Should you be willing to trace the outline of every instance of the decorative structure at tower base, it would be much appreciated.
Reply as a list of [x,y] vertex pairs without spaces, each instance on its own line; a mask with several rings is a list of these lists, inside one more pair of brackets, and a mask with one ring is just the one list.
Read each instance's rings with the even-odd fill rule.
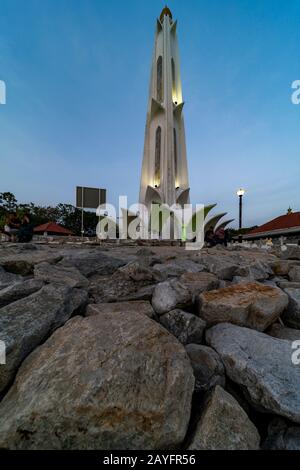
[[183,205],[189,203],[189,187],[184,126],[182,93],[177,36],[177,21],[173,21],[171,12],[166,6],[162,11],[160,17],[157,21],[155,36],[155,41],[151,73],[149,98],[145,134],[144,150],[139,201],[149,208],[153,203],[173,205],[178,204]]

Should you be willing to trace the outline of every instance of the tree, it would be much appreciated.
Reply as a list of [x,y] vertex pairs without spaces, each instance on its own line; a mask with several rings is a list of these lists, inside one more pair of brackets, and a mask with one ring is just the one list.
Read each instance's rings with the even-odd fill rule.
[[[18,202],[14,195],[10,192],[0,193],[0,228],[4,227],[6,219],[8,213],[13,211],[17,212],[17,216],[21,219],[25,213],[30,213],[32,218],[33,225],[36,226],[41,225],[50,221],[57,223],[72,231],[76,235],[81,235],[81,221],[82,215],[81,210],[69,204],[63,204],[61,203],[54,207],[50,206],[45,207],[37,205],[31,202],[28,204],[18,204]],[[95,230],[98,222],[98,218],[94,212],[84,211],[84,230]]]
[[17,206],[17,201],[14,195],[10,192],[4,192],[0,193],[0,229],[1,229],[5,226],[7,215],[8,213],[16,210]]
[[17,207],[17,201],[13,193],[9,192],[2,192],[4,193],[0,193],[0,209],[5,212],[8,212],[15,211]]
[[[81,210],[69,204],[58,204],[57,209],[59,214],[58,216],[57,223],[59,223],[67,228],[77,235],[81,235],[81,226],[82,214]],[[95,230],[98,222],[98,218],[94,212],[84,211],[83,217],[84,227],[85,231],[90,230]]]

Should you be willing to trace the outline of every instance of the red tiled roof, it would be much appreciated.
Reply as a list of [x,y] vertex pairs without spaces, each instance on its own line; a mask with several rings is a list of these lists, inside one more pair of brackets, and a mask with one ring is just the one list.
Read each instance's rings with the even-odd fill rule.
[[34,228],[34,232],[36,233],[41,232],[48,232],[56,234],[71,235],[72,235],[72,232],[69,230],[53,222],[48,222],[46,223],[41,225]]
[[294,212],[296,213],[292,213],[280,216],[252,230],[248,235],[250,235],[262,232],[269,232],[277,230],[288,229],[294,227],[298,227],[298,225],[300,230],[300,212]]

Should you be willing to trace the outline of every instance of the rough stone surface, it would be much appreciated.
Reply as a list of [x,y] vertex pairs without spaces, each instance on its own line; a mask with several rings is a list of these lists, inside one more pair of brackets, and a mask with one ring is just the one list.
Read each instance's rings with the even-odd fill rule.
[[123,297],[123,301],[131,301],[146,300],[151,301],[152,297],[155,287],[154,283],[153,285],[147,285],[136,290],[131,291],[125,295]]
[[153,269],[159,272],[167,277],[177,277],[187,272],[195,273],[204,271],[206,270],[205,266],[195,262],[193,260],[182,258],[183,259],[178,259],[166,263],[154,264]]
[[219,282],[215,275],[205,272],[200,272],[198,273],[185,273],[178,279],[173,279],[160,283],[155,287],[152,299],[152,304],[154,309],[158,314],[162,314],[176,308],[182,308],[191,306],[199,293],[207,290],[214,289],[219,285]]
[[277,259],[272,266],[273,271],[276,276],[287,276],[291,266],[290,263],[292,263],[288,260],[283,260]]
[[226,288],[203,293],[199,297],[199,314],[207,323],[211,325],[224,322],[228,322],[262,331],[272,324],[281,314],[288,304],[288,297],[282,290],[255,282],[232,285]]
[[196,296],[203,292],[215,289],[219,287],[220,282],[216,276],[212,273],[204,272],[193,273],[187,272],[181,276],[179,280],[183,284],[189,289],[193,303],[196,297]]
[[186,350],[190,358],[194,373],[195,379],[195,390],[200,392],[207,391],[217,385],[224,387],[225,385],[225,373],[223,364],[218,354],[211,348],[205,345],[193,344],[187,344]]
[[290,281],[295,282],[300,282],[300,266],[294,266],[290,269],[289,273],[289,277]]
[[79,287],[87,288],[89,283],[87,278],[81,274],[77,268],[70,266],[71,267],[53,265],[43,262],[35,265],[34,270],[34,274],[35,278],[44,281],[48,283],[54,283],[65,284],[71,287]]
[[268,279],[269,276],[273,274],[273,272],[270,266],[266,263],[265,263],[258,261],[259,262],[255,262],[248,265],[238,267],[235,272],[236,276],[240,276],[245,277],[251,280],[256,280],[261,281],[267,279]]
[[284,291],[288,296],[288,306],[282,318],[285,324],[293,328],[300,329],[300,288],[286,288],[288,289],[284,289]]
[[158,282],[162,280],[162,275],[154,270],[142,264],[138,261],[132,261],[124,266],[119,268],[117,273],[123,275],[128,279],[138,282]]
[[274,272],[276,276],[288,276],[290,269],[294,266],[299,266],[300,262],[300,260],[298,261],[278,259],[272,264],[273,273]]
[[[283,428],[269,429],[269,448],[296,448],[299,417],[299,366],[292,365],[292,341],[299,340],[299,299],[296,290],[300,291],[298,247],[291,247],[283,254],[276,248],[265,250],[237,245],[226,248],[220,246],[189,252],[181,246],[160,241],[141,242],[119,241],[93,242],[70,237],[27,244],[0,243],[0,339],[6,342],[8,363],[0,366],[0,448],[63,448],[146,449],[177,448],[188,445],[203,398],[218,384],[233,396],[248,415],[257,417],[265,440],[265,425],[270,419],[270,413],[288,418]],[[248,296],[240,297],[241,305],[230,304],[230,321],[242,320],[261,329],[272,323],[257,340],[256,331],[236,327],[229,340],[223,332],[218,348],[195,343],[203,342],[202,334],[205,324],[203,319],[188,312],[197,312],[199,296],[215,289],[230,288],[243,289],[254,280],[261,281],[260,287],[277,286],[288,291],[274,290],[282,296],[287,295],[290,303],[280,316],[285,326],[273,323],[276,309],[270,299],[255,295],[247,316],[244,301],[249,302]],[[226,309],[213,309],[209,322],[216,314],[219,321],[228,310],[228,297]],[[187,435],[191,396],[195,391],[193,415]],[[225,445],[222,436],[216,442],[214,434],[205,433],[211,438],[209,445]],[[87,316],[67,320],[76,313]],[[246,339],[240,337],[240,330],[248,332]],[[154,304],[160,313],[159,318],[154,310]],[[237,445],[233,438],[229,445]],[[196,379],[194,384],[191,369]]]
[[283,419],[277,418],[272,420],[269,426],[268,431],[268,436],[266,440],[263,445],[263,450],[300,450],[300,426],[294,426],[291,424],[286,423]]
[[199,422],[194,436],[188,450],[255,450],[259,449],[260,437],[257,430],[254,425],[249,419],[246,413],[232,396],[219,386],[217,386],[211,393],[208,399],[204,410]]
[[136,254],[138,255],[136,256],[150,257],[156,254],[154,253],[156,252],[154,252],[150,249],[146,247],[144,247],[139,250],[138,250]]
[[285,327],[279,324],[275,324],[271,326],[271,328],[266,332],[270,335],[277,338],[291,341],[295,341],[300,340],[300,329],[297,330],[297,329]]
[[100,314],[109,313],[115,313],[117,314],[126,312],[128,315],[138,313],[146,315],[150,318],[152,318],[156,315],[149,301],[125,301],[123,302],[109,303],[105,303],[91,304],[87,307],[85,315],[88,316],[92,316]]
[[283,259],[296,260],[300,260],[300,246],[287,246],[287,247],[286,251],[282,252],[281,256]]
[[58,330],[39,348],[29,356],[22,366],[13,386],[0,404],[0,448],[19,449],[124,449],[169,449],[180,445],[185,436],[189,420],[194,379],[189,359],[183,347],[163,328],[146,316],[137,313],[129,318],[126,314],[105,313],[86,318],[76,317]]
[[101,276],[97,275],[90,278],[90,284],[89,291],[90,293],[97,303],[102,302],[116,302],[126,300],[150,300],[154,288],[152,283],[156,282],[150,270],[146,272],[142,270],[135,270],[135,280],[132,274],[126,270],[121,271],[117,270],[112,276]]
[[[232,280],[232,284],[246,284],[250,282],[252,282],[253,281],[249,278],[241,276],[234,276]],[[229,285],[223,287],[229,287],[230,283]]]
[[286,281],[278,280],[280,281],[276,281],[277,285],[282,289],[291,288],[300,289],[300,282],[294,282]]
[[228,280],[232,280],[236,272],[238,266],[236,262],[230,259],[230,257],[219,254],[213,255],[207,254],[209,255],[201,255],[201,261],[211,273],[214,273],[219,279]]
[[26,356],[47,338],[49,334],[68,320],[73,313],[86,303],[88,294],[84,291],[76,289],[71,290],[69,287],[48,285],[44,287],[37,292],[25,298],[12,303],[0,309],[0,340],[4,341],[6,345],[6,364],[0,366],[0,392],[2,392],[12,380],[19,366]]
[[182,283],[176,279],[159,283],[155,288],[153,294],[152,301],[152,305],[157,314],[161,315],[176,308],[180,308],[188,306],[191,304],[191,297],[189,289]]
[[202,249],[198,256],[192,257],[195,261],[198,257],[198,262],[203,263],[209,271],[214,273],[221,279],[231,281],[236,274],[237,276],[239,272],[246,277],[252,274],[255,278],[259,277],[263,271],[263,279],[268,273],[272,273],[271,269],[272,264],[279,259],[274,255],[261,250],[248,250],[243,247],[236,246],[230,249],[226,249],[219,246],[208,250]]
[[0,252],[0,265],[7,271],[15,274],[19,274],[25,276],[33,273],[35,263],[36,264],[45,261],[49,263],[55,263],[61,260],[62,256],[60,253],[52,252],[54,253],[43,250],[34,249],[32,250],[24,249],[24,247],[16,247],[18,248],[6,249],[7,250],[2,249]]
[[71,253],[67,253],[64,257],[59,263],[59,266],[72,267],[76,267],[84,276],[88,277],[94,274],[105,275],[109,275],[114,273],[119,267],[124,265],[127,262],[104,253],[100,249],[98,252],[92,251],[83,250],[77,252]]
[[183,344],[194,343],[199,344],[201,343],[203,334],[206,324],[203,320],[192,314],[179,309],[175,309],[161,316],[160,319],[161,324],[171,333]]
[[3,289],[15,283],[21,282],[23,279],[21,275],[17,275],[6,271],[0,265],[0,289]]
[[161,274],[139,262],[135,261],[129,263],[115,271],[111,276],[107,276],[95,275],[90,278],[90,284],[89,291],[96,303],[103,302],[115,302],[129,300],[151,300],[154,284],[161,280]]
[[230,379],[241,386],[250,402],[262,409],[288,418],[295,422],[300,422],[300,401],[299,397],[300,383],[299,369],[292,362],[292,353],[291,342],[273,337],[250,329],[228,324],[220,324],[213,327],[206,332],[206,342],[217,351],[221,358]]
[[13,302],[23,298],[32,294],[42,288],[44,284],[43,281],[34,279],[28,279],[23,282],[19,282],[11,285],[5,288],[0,290],[0,308]]

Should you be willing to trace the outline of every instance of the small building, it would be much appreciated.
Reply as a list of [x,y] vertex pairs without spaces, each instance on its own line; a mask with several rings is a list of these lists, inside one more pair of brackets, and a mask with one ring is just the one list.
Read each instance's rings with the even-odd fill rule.
[[46,223],[38,226],[34,228],[34,232],[36,235],[65,236],[73,235],[73,233],[69,230],[65,228],[60,225],[53,222],[48,222]]
[[284,215],[278,217],[260,226],[255,228],[245,235],[243,235],[243,240],[251,240],[263,238],[277,238],[282,237],[300,239],[300,212],[292,212],[288,211],[288,213]]

